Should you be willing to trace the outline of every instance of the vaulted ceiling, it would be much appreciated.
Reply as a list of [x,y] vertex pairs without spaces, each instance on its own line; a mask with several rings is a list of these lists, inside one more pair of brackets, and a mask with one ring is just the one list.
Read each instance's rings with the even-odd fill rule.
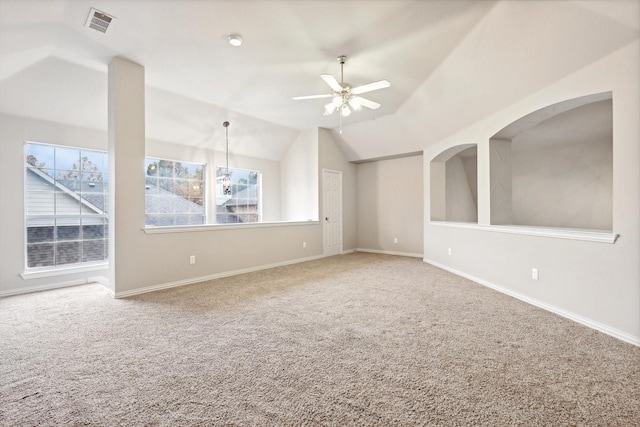
[[[341,120],[344,126],[393,114],[447,56],[494,3],[473,1],[355,0],[325,1],[257,0],[1,0],[0,7],[0,112],[78,126],[107,130],[107,66],[114,56],[124,57],[144,66],[147,89],[147,137],[188,145],[221,148],[222,121],[230,119],[234,138],[261,142],[235,148],[248,155],[278,159],[300,130],[317,127],[336,129],[340,126],[339,115],[323,116],[325,99],[293,101],[294,96],[328,93],[329,89],[319,76],[324,73],[340,78],[339,55],[348,55],[344,79],[355,86],[383,79],[391,81],[391,87],[367,94],[368,98],[383,105],[377,110],[364,110]],[[105,34],[84,26],[92,7],[116,17]],[[241,47],[232,47],[226,38],[233,33],[241,35],[244,41]]]
[[[349,0],[0,0],[0,113],[107,131],[107,72],[110,61],[117,55],[145,66],[146,92],[146,138],[205,148],[224,150],[222,121],[229,120],[232,149],[235,153],[278,160],[301,130],[313,128],[345,129],[344,135],[335,134],[350,161],[413,152],[573,72],[635,40],[639,33],[638,1],[596,1]],[[378,110],[362,110],[340,121],[338,115],[323,116],[326,99],[294,101],[295,96],[329,93],[319,74],[330,74],[340,79],[339,55],[348,55],[343,76],[353,87],[387,78],[392,86],[365,95],[382,105]],[[105,34],[84,25],[92,7],[116,17]],[[245,42],[239,48],[228,44],[229,34],[240,34]]]

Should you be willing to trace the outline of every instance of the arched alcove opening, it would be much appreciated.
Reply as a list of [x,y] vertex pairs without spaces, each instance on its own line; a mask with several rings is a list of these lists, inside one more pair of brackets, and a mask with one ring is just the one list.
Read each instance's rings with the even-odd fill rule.
[[490,142],[491,224],[503,224],[591,230],[611,231],[613,214],[613,156],[612,99],[609,92],[576,98],[551,105],[523,117],[504,128],[492,137]]
[[436,156],[430,163],[430,192],[431,196],[430,203],[430,220],[435,221],[466,222],[478,223],[477,204],[478,193],[477,188],[477,146],[473,144],[462,144],[448,149]]

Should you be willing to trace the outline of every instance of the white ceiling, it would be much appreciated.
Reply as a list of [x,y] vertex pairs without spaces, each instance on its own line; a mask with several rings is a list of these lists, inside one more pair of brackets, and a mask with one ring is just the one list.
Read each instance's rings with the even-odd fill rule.
[[[338,115],[322,116],[325,99],[293,101],[294,96],[328,93],[328,88],[318,75],[326,73],[339,77],[338,55],[348,55],[344,79],[355,86],[383,79],[391,81],[391,87],[367,94],[369,98],[382,104],[381,109],[363,111],[342,120],[343,125],[365,122],[393,114],[429,76],[496,3],[487,1],[346,0],[335,1],[303,0],[1,0],[0,5],[0,112],[102,130],[107,128],[107,66],[114,56],[124,57],[144,66],[147,89],[147,137],[181,144],[222,149],[223,120],[231,120],[230,137],[245,141],[234,149],[239,154],[278,159],[301,130],[317,127],[336,129],[339,125]],[[105,35],[84,26],[91,7],[117,17]],[[238,32],[245,41],[241,47],[230,47],[226,36]]]

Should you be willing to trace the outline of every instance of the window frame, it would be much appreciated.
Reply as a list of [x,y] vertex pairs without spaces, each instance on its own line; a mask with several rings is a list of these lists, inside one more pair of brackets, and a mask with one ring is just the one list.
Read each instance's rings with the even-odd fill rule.
[[[213,208],[215,216],[215,224],[258,224],[263,222],[262,208],[263,203],[262,190],[262,174],[261,170],[240,168],[236,167],[235,168],[223,166],[216,166],[215,171],[215,176],[216,180],[215,187],[215,205]],[[257,187],[256,193],[257,203],[256,212],[248,212],[236,213],[232,212],[226,213],[222,212],[218,212],[219,202],[221,198],[225,198],[222,191],[222,187],[221,178],[227,170],[231,172],[235,171],[246,172],[248,177],[254,172],[256,175],[256,184],[246,184],[249,189],[249,185],[253,185]],[[229,217],[243,215],[257,215],[257,220],[248,222],[238,221],[233,221],[219,222],[218,216],[224,216]],[[233,179],[233,173],[231,173],[232,196],[233,194],[233,188],[238,185]],[[228,197],[225,201],[232,199],[232,197]],[[219,175],[219,171],[223,171],[223,173]]]
[[[34,274],[50,272],[102,268],[109,263],[109,242],[108,185],[109,181],[108,164],[108,153],[102,150],[26,140],[23,146],[24,175],[23,188],[24,194],[23,207],[24,227],[23,225],[24,259],[25,274]],[[29,249],[37,244],[51,244],[51,264],[48,260],[34,263],[43,265],[31,265]],[[30,146],[38,146],[45,150],[52,150],[52,166],[44,163],[40,166],[29,163]],[[40,241],[30,241],[30,230],[37,222],[51,224],[51,238]],[[69,169],[58,167],[56,150],[72,150],[77,152],[78,167],[74,162]],[[65,199],[65,195],[78,200],[78,213],[56,213],[58,196]],[[53,201],[52,213],[34,213],[31,206],[36,200],[36,192]],[[60,263],[58,251],[58,247],[78,245],[77,261]],[[45,191],[30,189],[31,172],[45,181]],[[60,239],[58,237],[59,227],[77,227],[77,237],[69,235]],[[77,181],[78,190],[71,188],[60,179],[58,173],[73,173],[73,177],[67,181]],[[87,158],[90,165],[97,167],[90,159],[96,160],[95,155],[99,156],[101,170],[84,169],[83,159]],[[102,245],[101,257],[90,256],[91,252],[86,249],[91,245]],[[85,239],[85,233],[91,231],[85,228],[92,226],[94,234],[96,225],[103,230],[97,234]],[[93,189],[99,181],[101,185],[101,191],[82,190],[86,182],[88,189]],[[91,200],[84,195],[102,198],[102,207],[98,206],[95,199]],[[99,179],[93,180],[95,172],[100,174]],[[95,213],[85,213],[85,209],[93,209]],[[83,179],[85,174],[89,176],[87,180]]]
[[[144,167],[145,179],[145,228],[203,225],[207,223],[207,164],[189,161],[185,161],[152,156],[145,156],[145,163]],[[201,200],[199,211],[179,212],[150,212],[147,210],[148,206],[148,197],[155,197],[146,192],[149,190],[148,179],[152,179],[155,177],[148,173],[150,162],[158,162],[158,170],[155,176],[157,183],[156,187],[160,190],[169,191],[175,196],[183,199],[190,203],[198,205],[198,203],[191,200],[190,194],[193,181],[202,183],[198,189],[199,195],[197,198],[195,192],[193,198]],[[170,190],[161,188],[161,180],[169,180],[169,178],[172,182],[171,188],[175,188],[176,182],[187,181],[187,198]],[[196,167],[192,175],[189,171],[188,177],[175,176],[175,164],[194,166]],[[172,162],[173,177],[169,177],[160,175],[160,162]],[[158,218],[173,218],[173,224],[151,224],[147,221],[153,217]],[[197,176],[198,167],[201,168],[201,179],[192,179],[191,176]],[[192,222],[192,217],[201,217],[201,222]],[[178,218],[186,219],[187,222],[175,224]]]

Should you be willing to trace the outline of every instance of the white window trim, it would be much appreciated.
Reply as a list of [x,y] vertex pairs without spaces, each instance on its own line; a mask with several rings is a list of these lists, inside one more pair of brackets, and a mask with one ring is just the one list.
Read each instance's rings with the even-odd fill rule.
[[[23,169],[23,180],[24,184],[23,195],[23,216],[25,220],[25,225],[23,229],[24,261],[24,271],[20,275],[24,280],[62,275],[79,272],[101,270],[107,268],[109,264],[108,260],[100,261],[75,263],[56,266],[36,267],[28,267],[28,247],[27,228],[26,223],[28,219],[43,218],[49,217],[54,219],[59,218],[78,218],[82,219],[83,215],[31,215],[27,213],[27,200],[28,196],[26,186],[26,180],[27,168]],[[107,155],[108,157],[108,152],[103,150],[64,145],[39,142],[31,140],[25,140],[23,144],[23,153],[26,154],[26,148],[28,144],[32,144],[73,149],[80,151],[91,151]],[[109,215],[94,205],[84,201],[102,214],[91,215],[91,217],[106,219],[107,223],[109,222]],[[80,201],[80,196],[63,188],[64,193]],[[41,176],[55,186],[57,181],[47,174]],[[33,168],[38,173],[38,168]],[[104,238],[108,242],[108,236]]]
[[34,279],[64,275],[94,271],[108,269],[109,263],[107,262],[101,262],[93,264],[76,265],[67,267],[47,268],[48,267],[30,269],[21,273],[21,277],[25,280]]

